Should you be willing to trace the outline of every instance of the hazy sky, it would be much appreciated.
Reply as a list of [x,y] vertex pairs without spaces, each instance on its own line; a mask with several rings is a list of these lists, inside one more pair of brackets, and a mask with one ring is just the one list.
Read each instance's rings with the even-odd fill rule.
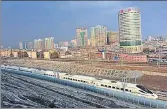
[[74,38],[76,33],[75,32],[76,27],[87,27],[90,32],[90,26],[100,25],[107,26],[108,30],[118,31],[118,11],[125,8],[130,7],[136,7],[140,8],[142,15],[142,35],[144,39],[150,35],[153,36],[167,36],[167,2],[157,1],[144,1],[136,2],[128,1],[130,2],[114,1],[90,1],[92,2],[84,1],[66,1],[58,2],[45,1],[35,2],[31,1],[23,2],[24,1],[14,2],[7,1],[2,3],[2,41],[3,45],[7,47],[9,46],[14,47],[18,46],[19,41],[32,41],[36,38],[42,38],[52,36],[55,38],[55,42],[64,41],[68,41]]

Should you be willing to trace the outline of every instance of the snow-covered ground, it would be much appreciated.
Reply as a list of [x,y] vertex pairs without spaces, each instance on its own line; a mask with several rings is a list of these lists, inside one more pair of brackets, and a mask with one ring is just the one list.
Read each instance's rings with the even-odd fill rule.
[[86,107],[84,108],[95,107],[111,108],[124,107],[133,107],[131,108],[139,107],[132,104],[129,104],[122,101],[118,101],[118,100],[101,95],[99,95],[95,93],[74,88],[67,86],[65,86],[58,84],[28,77],[24,76],[17,75],[9,73],[3,72],[1,75],[1,81],[2,79],[1,86],[2,106],[7,108],[12,107],[42,107],[52,107],[73,108],[81,108]]

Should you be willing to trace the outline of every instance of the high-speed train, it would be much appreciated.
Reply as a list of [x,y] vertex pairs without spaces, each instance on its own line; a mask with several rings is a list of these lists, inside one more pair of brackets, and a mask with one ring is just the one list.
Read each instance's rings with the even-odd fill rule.
[[58,78],[64,80],[80,83],[92,85],[100,88],[112,90],[117,91],[128,93],[130,93],[138,96],[142,96],[146,98],[155,99],[159,98],[158,97],[158,96],[145,87],[141,85],[138,84],[126,83],[121,82],[117,81],[104,79],[92,77],[80,75],[71,75],[67,73],[63,73],[50,71],[40,70],[31,68],[21,67],[13,66],[9,66],[1,65],[2,68],[6,68],[10,69],[19,70],[30,71],[32,73],[38,73],[54,78]]

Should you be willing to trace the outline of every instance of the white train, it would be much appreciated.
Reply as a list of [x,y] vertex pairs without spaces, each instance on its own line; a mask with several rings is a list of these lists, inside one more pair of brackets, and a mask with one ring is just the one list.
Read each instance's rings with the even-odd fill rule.
[[157,95],[152,92],[148,89],[141,85],[137,84],[127,83],[125,84],[122,82],[111,80],[96,78],[87,76],[77,75],[69,75],[68,73],[64,73],[56,72],[56,73],[52,71],[47,71],[35,69],[22,67],[20,68],[16,66],[7,66],[1,65],[1,67],[2,67],[18,70],[23,70],[32,71],[32,73],[37,72],[50,77],[57,78],[69,81],[73,81],[74,82],[86,84],[93,85],[97,87],[111,90],[118,91],[122,92],[129,93],[139,96],[144,96],[142,97],[153,99],[157,99],[158,97]]

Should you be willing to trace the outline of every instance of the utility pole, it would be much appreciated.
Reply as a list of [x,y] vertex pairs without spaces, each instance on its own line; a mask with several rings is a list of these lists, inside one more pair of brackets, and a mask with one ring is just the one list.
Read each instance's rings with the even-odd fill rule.
[[125,74],[126,71],[121,73],[124,73],[122,74],[123,78],[122,79],[123,91],[125,91],[126,83],[127,82],[126,79],[127,81]]
[[119,56],[120,60],[119,58],[120,62],[120,68],[122,65],[122,57],[121,56],[122,52],[122,48],[120,46],[119,52]]
[[158,54],[158,58],[157,65],[159,69],[161,67],[160,62],[161,64],[161,57],[162,49],[162,45],[160,43]]

